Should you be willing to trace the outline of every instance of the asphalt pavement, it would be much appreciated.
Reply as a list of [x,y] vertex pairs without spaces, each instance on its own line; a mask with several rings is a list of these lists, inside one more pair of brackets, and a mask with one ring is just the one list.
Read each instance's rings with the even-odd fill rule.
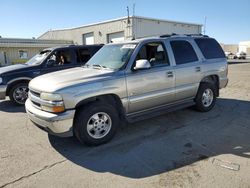
[[49,135],[33,125],[28,119],[23,108],[14,106],[8,101],[0,101],[0,188],[11,187],[86,187],[144,187],[234,187],[250,187],[250,69],[250,63],[229,64],[229,86],[221,91],[220,96],[214,109],[207,113],[201,113],[189,108],[170,113],[154,118],[121,127],[118,133],[112,141],[99,147],[88,147],[80,144],[73,138],[60,138]]

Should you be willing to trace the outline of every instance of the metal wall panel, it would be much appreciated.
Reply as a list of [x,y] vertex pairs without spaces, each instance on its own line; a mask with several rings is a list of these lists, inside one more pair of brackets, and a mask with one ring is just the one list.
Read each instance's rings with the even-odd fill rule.
[[131,24],[128,24],[128,20],[127,19],[123,19],[121,20],[113,21],[82,27],[72,29],[60,30],[49,31],[40,37],[40,39],[52,39],[67,40],[71,40],[76,44],[83,44],[82,36],[85,34],[94,32],[94,39],[96,44],[104,44],[108,42],[107,38],[108,34],[119,32],[124,32],[125,39],[130,39],[131,37],[132,30],[131,29]]
[[71,40],[76,44],[83,44],[82,35],[93,32],[94,34],[94,39],[96,44],[101,43],[107,43],[109,34],[120,32],[124,32],[124,36],[125,40],[129,40],[133,38],[139,38],[159,35],[166,34],[176,33],[181,34],[196,34],[201,33],[202,25],[187,23],[178,22],[162,20],[153,19],[140,17],[135,16],[135,17],[117,19],[112,21],[108,21],[100,23],[79,27],[70,29],[56,30],[48,31],[38,38],[43,39],[70,40]]
[[165,34],[170,34],[174,33],[179,34],[197,34],[201,33],[201,25],[199,25],[184,23],[175,22],[167,21],[156,20],[152,19],[153,20],[148,19],[138,18],[135,17],[133,20],[133,33],[136,39],[137,38],[148,37],[153,36],[157,36]]

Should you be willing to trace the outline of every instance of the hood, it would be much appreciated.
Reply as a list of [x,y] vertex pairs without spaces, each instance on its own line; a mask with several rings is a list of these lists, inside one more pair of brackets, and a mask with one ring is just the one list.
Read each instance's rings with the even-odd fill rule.
[[29,86],[30,88],[40,92],[54,92],[67,87],[78,84],[83,84],[88,83],[92,81],[97,81],[102,79],[106,79],[110,77],[114,74],[114,70],[102,69],[96,69],[90,68],[76,67],[78,68],[66,69],[68,70],[59,71],[47,74],[37,77],[30,82]]
[[4,67],[1,67],[0,70],[0,75],[1,75],[5,73],[10,73],[10,72],[26,68],[29,66],[22,64],[18,64],[16,65],[12,65]]

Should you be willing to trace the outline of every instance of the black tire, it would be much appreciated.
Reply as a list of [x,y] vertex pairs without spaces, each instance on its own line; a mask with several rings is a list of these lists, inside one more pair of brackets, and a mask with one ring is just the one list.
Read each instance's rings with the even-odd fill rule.
[[[111,105],[103,102],[93,102],[82,107],[82,108],[77,111],[74,123],[74,127],[73,129],[75,137],[83,144],[85,144],[91,146],[97,146],[106,143],[111,140],[114,136],[116,132],[119,122],[119,118],[118,113],[114,106]],[[90,134],[87,129],[88,122],[90,122],[91,117],[97,113],[105,113],[110,117],[111,121],[111,127],[109,131],[104,137],[100,138],[93,138]],[[93,124],[96,123],[95,121]]]
[[[9,94],[9,97],[12,103],[16,105],[23,106],[28,97],[28,83],[21,83],[17,84],[11,87]],[[23,90],[25,92],[21,95],[23,95],[21,99],[19,100],[18,100],[16,92],[19,88],[20,89],[22,88],[26,88],[25,91]]]
[[[201,83],[199,87],[198,92],[195,99],[196,104],[195,107],[198,111],[203,112],[207,112],[211,110],[214,106],[216,102],[216,88],[215,84],[210,83],[206,82],[202,83]],[[210,102],[206,104],[206,102],[204,105],[203,99],[203,95],[205,92],[206,91],[212,91],[213,99],[211,101],[211,105]]]

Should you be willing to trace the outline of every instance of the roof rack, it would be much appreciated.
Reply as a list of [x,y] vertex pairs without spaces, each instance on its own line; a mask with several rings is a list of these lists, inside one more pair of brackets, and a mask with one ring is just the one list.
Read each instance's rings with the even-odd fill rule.
[[195,36],[206,37],[210,37],[208,35],[204,35],[200,33],[198,34],[184,34],[187,36],[192,36],[190,37],[194,36],[195,38]]
[[171,33],[173,34],[168,34],[160,35],[161,38],[165,38],[174,36],[178,35],[175,33]]
[[200,33],[201,34],[179,34],[174,33],[170,34],[160,35],[160,38],[164,38],[176,36],[180,36],[195,37],[197,36],[202,37],[210,37],[208,35],[204,35]]

